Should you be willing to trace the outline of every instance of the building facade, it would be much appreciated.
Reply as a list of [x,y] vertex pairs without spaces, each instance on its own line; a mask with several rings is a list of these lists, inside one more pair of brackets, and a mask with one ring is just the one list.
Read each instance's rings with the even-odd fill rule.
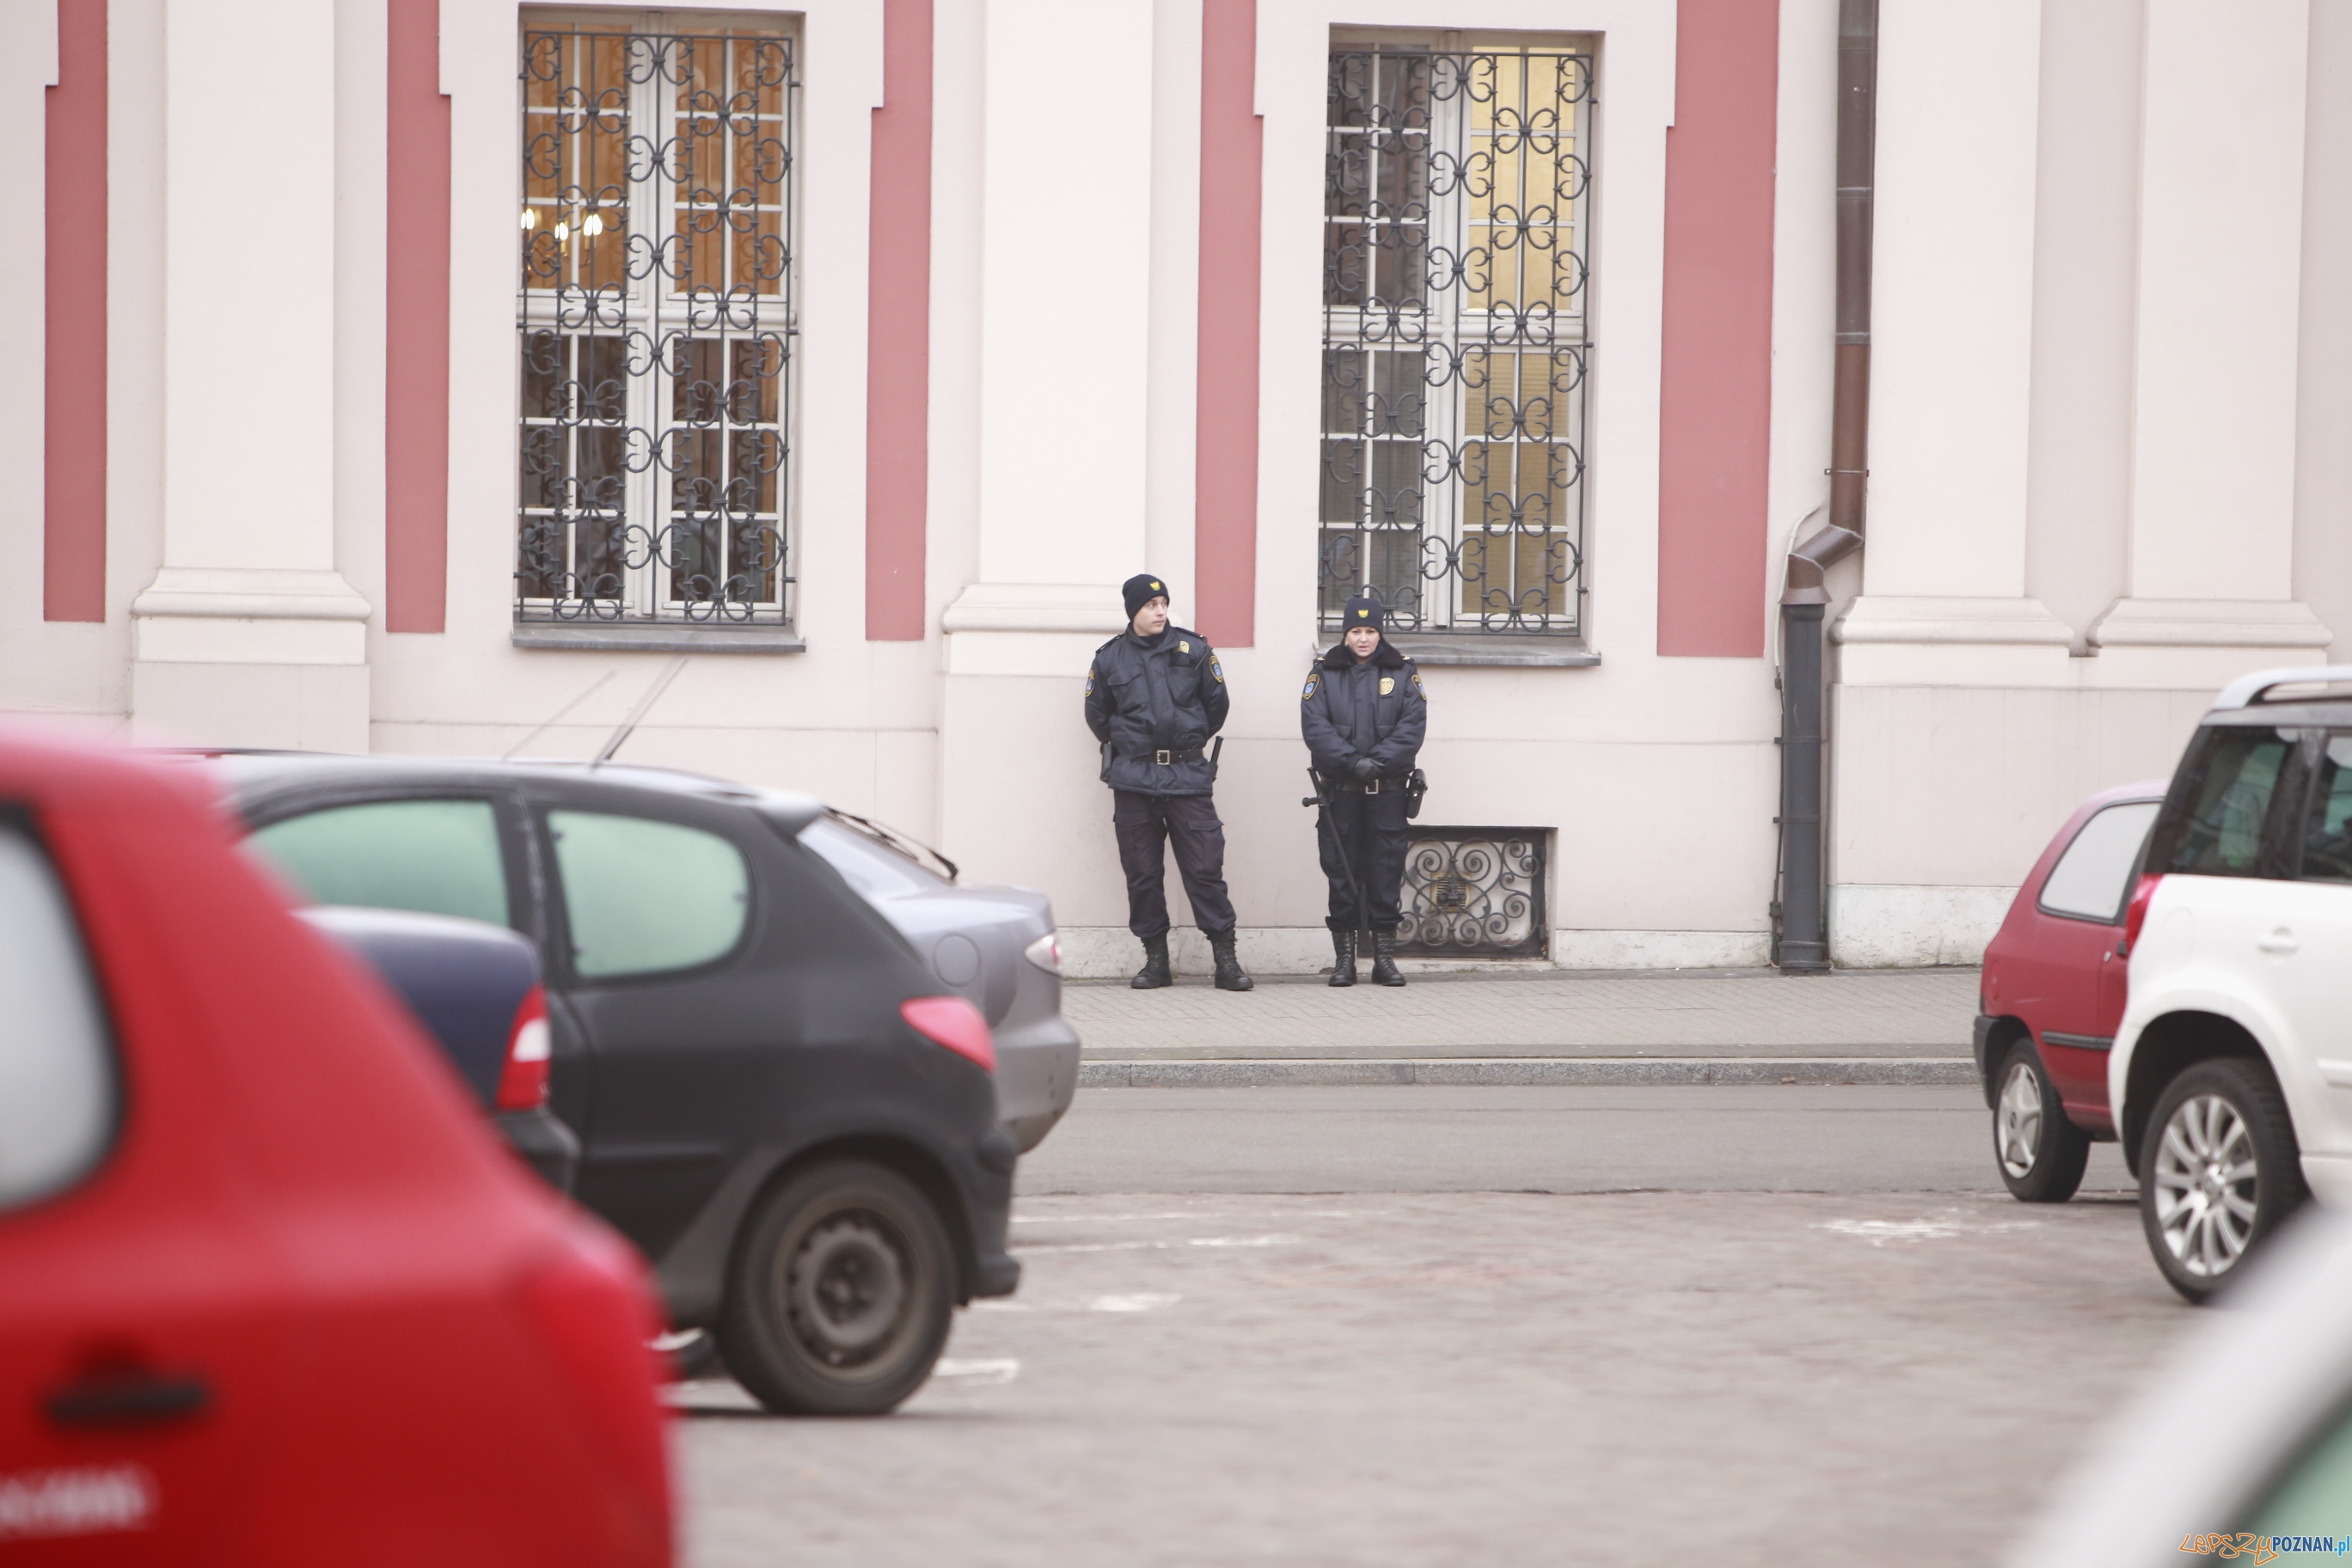
[[[2,250],[0,710],[142,742],[587,757],[683,658],[621,756],[813,792],[938,844],[972,876],[1050,890],[1077,973],[1132,964],[1107,796],[1079,707],[1088,653],[1122,624],[1117,583],[1147,568],[1173,581],[1176,618],[1215,642],[1234,699],[1218,784],[1246,962],[1279,973],[1328,961],[1295,702],[1340,599],[1379,592],[1431,695],[1430,791],[1410,879],[1419,951],[1451,960],[1603,967],[1760,964],[1771,952],[1779,801],[1776,602],[1785,553],[1828,494],[1839,0],[807,0],[794,7],[520,6],[511,0],[19,0],[0,11],[0,121],[25,155],[0,163],[0,201],[37,240]],[[2164,772],[2210,693],[2246,668],[2327,659],[2352,598],[2352,0],[1879,0],[1868,544],[1832,573],[1831,943],[1841,963],[1972,961],[2046,835],[2093,789]]]

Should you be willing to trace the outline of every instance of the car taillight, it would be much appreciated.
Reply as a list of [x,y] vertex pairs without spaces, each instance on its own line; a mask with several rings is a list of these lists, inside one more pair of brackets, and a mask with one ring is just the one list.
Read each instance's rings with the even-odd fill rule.
[[901,1004],[901,1014],[906,1022],[930,1040],[971,1060],[992,1075],[995,1068],[995,1055],[992,1036],[985,1017],[968,1001],[960,996],[931,996],[909,999]]
[[526,1311],[593,1447],[604,1459],[611,1486],[602,1490],[606,1505],[624,1504],[623,1516],[643,1540],[645,1560],[667,1562],[672,1506],[669,1459],[657,1359],[647,1343],[664,1327],[646,1269],[627,1245],[598,1224],[574,1221],[557,1255],[528,1278],[521,1292]]
[[1029,944],[1024,951],[1024,958],[1037,967],[1057,976],[1063,973],[1061,953],[1057,932],[1049,932]]
[[2126,952],[2137,944],[2154,893],[2162,878],[2159,874],[2143,874],[2140,878],[2126,910],[2124,924],[2124,932],[2120,951]]
[[507,1050],[495,1103],[499,1111],[537,1110],[546,1103],[551,1048],[544,988],[534,984],[519,1006],[510,1026]]

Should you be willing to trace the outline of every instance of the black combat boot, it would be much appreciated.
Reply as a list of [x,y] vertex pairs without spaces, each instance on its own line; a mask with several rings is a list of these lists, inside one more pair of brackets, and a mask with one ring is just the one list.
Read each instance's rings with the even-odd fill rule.
[[1254,989],[1254,982],[1239,963],[1235,950],[1236,933],[1227,932],[1221,936],[1212,935],[1209,939],[1212,947],[1214,965],[1214,985],[1219,989],[1240,992]]
[[1332,931],[1336,960],[1328,983],[1331,986],[1349,986],[1357,984],[1356,964],[1357,932],[1352,930]]
[[1397,967],[1395,960],[1395,934],[1393,930],[1374,932],[1374,956],[1372,977],[1375,983],[1387,986],[1402,986],[1408,983]]
[[1145,952],[1145,962],[1130,981],[1131,988],[1149,989],[1166,987],[1172,984],[1169,949],[1169,935],[1164,931],[1156,935],[1142,938]]

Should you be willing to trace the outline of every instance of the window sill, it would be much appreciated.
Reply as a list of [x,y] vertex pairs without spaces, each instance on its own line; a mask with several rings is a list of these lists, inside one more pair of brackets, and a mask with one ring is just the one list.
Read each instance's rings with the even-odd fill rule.
[[777,655],[804,653],[807,644],[789,627],[737,628],[662,624],[532,622],[514,624],[511,643],[519,648],[606,652],[633,651],[676,653]]
[[1399,633],[1391,639],[1401,652],[1425,666],[1476,666],[1537,668],[1580,668],[1599,666],[1601,656],[1587,647],[1580,638],[1517,635],[1450,635],[1436,633]]

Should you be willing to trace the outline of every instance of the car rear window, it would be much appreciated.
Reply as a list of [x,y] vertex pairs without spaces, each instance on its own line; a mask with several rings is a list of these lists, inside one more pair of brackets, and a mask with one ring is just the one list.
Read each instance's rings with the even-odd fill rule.
[[2278,779],[2294,744],[2289,734],[2270,727],[2228,726],[2208,730],[2189,779],[2184,814],[2177,823],[2168,824],[2151,862],[2168,872],[2215,876],[2254,876],[2262,874],[2263,828]]
[[2334,731],[2326,737],[2318,763],[2303,848],[2301,874],[2305,879],[2335,881],[2352,881],[2352,732]]
[[247,841],[310,903],[408,910],[467,918],[499,925],[511,925],[505,871],[494,807],[488,800],[387,800],[325,808],[270,824],[256,831]]
[[824,859],[845,880],[869,900],[910,896],[935,891],[947,884],[902,856],[850,827],[825,818],[812,823],[799,835],[799,841]]
[[65,1188],[96,1163],[109,1143],[116,1118],[117,1091],[105,1020],[70,904],[44,852],[26,831],[0,821],[0,1211],[19,1206]]
[[2046,879],[2039,899],[2043,911],[2067,917],[2111,921],[2120,919],[2126,892],[2151,825],[2160,806],[2155,802],[2128,802],[2109,806],[2095,814],[2077,833]]
[[749,913],[750,869],[737,847],[719,835],[682,825],[622,815],[551,809],[546,819],[560,874],[575,969],[583,978],[609,978],[694,968],[726,956],[741,939]]

